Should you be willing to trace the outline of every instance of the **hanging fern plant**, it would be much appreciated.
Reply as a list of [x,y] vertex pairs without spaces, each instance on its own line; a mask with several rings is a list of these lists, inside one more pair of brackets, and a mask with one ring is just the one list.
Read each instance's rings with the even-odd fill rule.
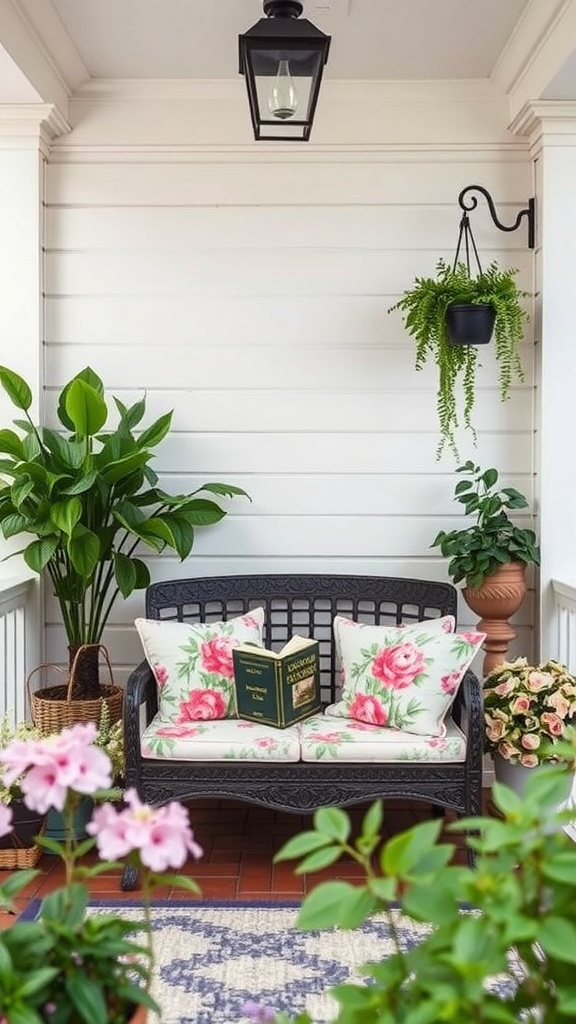
[[[440,258],[436,268],[437,278],[416,278],[414,284],[388,311],[400,310],[403,314],[405,327],[416,342],[415,369],[421,370],[429,359],[434,359],[439,373],[437,401],[440,435],[436,456],[438,460],[446,445],[460,459],[456,441],[456,432],[459,426],[459,407],[461,403],[463,425],[472,432],[476,444],[476,432],[472,422],[476,394],[475,379],[479,351],[472,345],[452,345],[448,339],[446,324],[446,310],[452,304],[490,304],[495,312],[494,337],[501,401],[508,399],[513,380],[524,381],[524,373],[518,349],[523,337],[525,324],[529,317],[521,302],[529,293],[519,290],[514,279],[518,271],[514,269],[501,270],[495,262],[473,277],[464,263],[458,262],[453,268]],[[462,402],[459,393],[459,384],[462,389]]]

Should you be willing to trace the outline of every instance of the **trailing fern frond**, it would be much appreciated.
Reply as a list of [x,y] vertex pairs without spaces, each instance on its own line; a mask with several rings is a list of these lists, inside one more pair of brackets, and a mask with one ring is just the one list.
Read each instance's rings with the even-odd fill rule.
[[[437,412],[439,421],[440,440],[436,455],[439,460],[446,445],[459,460],[456,435],[459,425],[458,407],[462,404],[462,426],[471,431],[476,445],[476,432],[472,421],[476,395],[475,378],[478,361],[477,347],[471,346],[456,346],[449,343],[446,330],[445,318],[447,307],[455,303],[490,303],[495,311],[494,339],[501,401],[508,400],[513,380],[524,381],[524,373],[518,349],[529,315],[520,302],[528,296],[527,292],[519,290],[515,282],[516,269],[500,270],[495,261],[476,277],[471,277],[465,264],[459,262],[454,269],[440,258],[436,266],[437,278],[416,277],[413,285],[387,312],[398,310],[403,313],[405,327],[416,343],[415,368],[421,371],[430,357],[438,368]],[[459,383],[462,387],[461,402],[458,393]]]

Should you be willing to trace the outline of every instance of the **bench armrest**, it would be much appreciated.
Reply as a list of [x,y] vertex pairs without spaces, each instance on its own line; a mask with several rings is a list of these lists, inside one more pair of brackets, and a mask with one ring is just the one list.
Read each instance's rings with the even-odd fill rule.
[[453,711],[453,716],[458,725],[470,735],[484,736],[484,718],[482,688],[479,679],[470,668],[465,674],[458,692]]
[[123,720],[124,725],[125,767],[125,779],[127,787],[138,786],[140,775],[141,754],[140,747],[140,737],[142,724],[141,717],[142,708],[144,705],[144,721],[147,726],[158,710],[157,691],[157,684],[148,662],[144,660],[132,672],[127,681],[125,690]]

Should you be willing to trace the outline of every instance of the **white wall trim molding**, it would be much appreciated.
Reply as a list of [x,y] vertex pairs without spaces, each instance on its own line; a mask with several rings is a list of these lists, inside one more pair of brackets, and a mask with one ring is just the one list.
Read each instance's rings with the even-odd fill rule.
[[57,107],[52,104],[13,104],[5,106],[0,106],[0,149],[9,147],[13,149],[14,139],[18,139],[18,147],[25,148],[38,147],[43,156],[48,157],[53,140],[70,131],[70,125]]
[[528,140],[531,151],[540,147],[545,139],[546,145],[557,146],[567,145],[573,146],[576,133],[576,101],[566,101],[542,100],[525,104],[511,123],[511,130],[515,133],[525,136]]
[[539,98],[574,50],[576,15],[576,0],[532,0],[519,20],[490,77],[510,98],[512,115],[515,116],[527,100]]
[[528,145],[526,141],[489,145],[480,147],[476,144],[411,145],[387,144],[306,144],[306,149],[296,149],[289,143],[279,143],[267,150],[249,145],[164,145],[160,144],[138,145],[119,144],[104,146],[86,143],[74,143],[65,138],[56,139],[51,148],[51,163],[70,163],[83,162],[88,155],[92,163],[138,163],[153,158],[155,162],[198,162],[205,158],[208,162],[260,164],[300,164],[342,162],[354,164],[381,163],[405,163],[407,157],[412,162],[453,164],[459,162],[493,165],[498,162],[526,164]]

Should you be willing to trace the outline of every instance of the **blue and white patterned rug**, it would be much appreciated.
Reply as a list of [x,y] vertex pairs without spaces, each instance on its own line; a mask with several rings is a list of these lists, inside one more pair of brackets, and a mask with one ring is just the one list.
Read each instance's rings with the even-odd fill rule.
[[[386,921],[377,916],[355,931],[302,932],[295,928],[298,903],[276,903],[197,901],[181,903],[156,901],[152,912],[156,966],[153,994],[162,1008],[162,1024],[246,1024],[241,1009],[248,999],[279,1010],[299,1011],[306,1008],[316,1024],[325,1024],[335,1018],[338,1004],[325,992],[329,987],[351,979],[361,982],[358,966],[368,961],[384,958],[392,949]],[[127,902],[94,900],[90,912],[118,914],[128,919],[142,920],[142,909]],[[409,948],[426,934],[427,928],[404,919],[396,924],[404,944]],[[495,983],[509,990],[511,979],[503,978]]]

